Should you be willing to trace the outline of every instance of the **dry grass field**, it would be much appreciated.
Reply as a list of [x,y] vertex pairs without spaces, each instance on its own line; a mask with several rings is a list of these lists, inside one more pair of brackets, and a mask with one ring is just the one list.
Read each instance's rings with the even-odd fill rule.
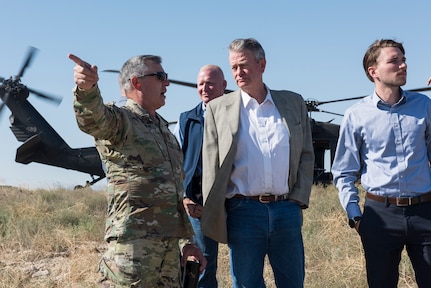
[[[95,287],[99,276],[96,272],[97,264],[105,248],[103,240],[104,216],[106,201],[104,192],[92,190],[88,188],[81,190],[52,189],[46,190],[28,190],[20,188],[0,186],[0,288]],[[313,186],[310,208],[304,211],[304,220],[303,233],[306,257],[306,272],[305,287],[316,288],[335,288],[339,287],[354,288],[367,287],[363,255],[359,237],[353,229],[348,228],[345,215],[339,204],[335,188],[331,185],[327,187]],[[229,257],[226,245],[221,245],[218,272],[219,287],[232,287],[229,272]],[[413,273],[410,263],[404,253],[400,269],[399,287],[417,287],[413,280]],[[264,273],[267,287],[275,287],[270,267],[266,265]]]

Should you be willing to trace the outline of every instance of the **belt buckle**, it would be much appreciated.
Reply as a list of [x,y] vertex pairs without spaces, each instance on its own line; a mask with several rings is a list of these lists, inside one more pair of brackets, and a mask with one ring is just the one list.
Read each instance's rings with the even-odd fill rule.
[[[412,205],[412,201],[413,197],[397,197],[396,200],[396,205],[399,207],[405,207],[410,206]],[[401,199],[406,200],[407,200],[407,203],[400,203]]]
[[263,197],[270,196],[272,195],[268,193],[263,194],[259,195],[259,199],[258,197],[259,202],[263,204],[267,204],[270,203],[270,200],[263,200]]

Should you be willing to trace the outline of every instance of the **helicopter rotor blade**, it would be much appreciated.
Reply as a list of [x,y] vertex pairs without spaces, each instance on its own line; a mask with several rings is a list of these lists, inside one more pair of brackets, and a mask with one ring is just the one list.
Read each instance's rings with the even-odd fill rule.
[[181,81],[172,79],[168,79],[170,82],[175,84],[184,86],[193,88],[197,88],[197,84],[189,82]]
[[[358,100],[363,98],[367,96],[359,96],[357,97],[345,98],[341,99],[325,101],[310,100],[306,100],[307,106],[309,112],[320,112],[327,113],[340,116],[344,116],[341,114],[335,113],[318,109],[317,106],[325,104],[340,102],[355,100]],[[431,91],[431,87],[421,87],[423,88],[419,88],[404,90],[407,91],[414,92],[418,92]]]
[[316,102],[316,106],[325,104],[332,103],[347,101],[361,99],[367,96],[359,96],[357,97],[345,98],[341,99],[325,101],[318,101]]
[[29,67],[34,56],[37,51],[37,48],[33,47],[30,46],[27,55],[26,59],[21,69],[17,75],[16,77],[19,79],[24,75],[25,70]]
[[332,112],[319,109],[314,110],[317,112],[318,112],[330,114],[339,116],[343,117],[345,115],[341,114]]
[[119,70],[109,69],[104,70],[100,71],[103,72],[116,73],[120,73],[120,71]]
[[[170,82],[176,84],[189,87],[196,88],[197,88],[197,84],[189,82],[181,81],[173,79],[168,79]],[[105,69],[107,70],[102,70],[102,72],[116,73],[120,73],[120,71],[119,70],[111,69]]]
[[422,88],[410,89],[406,91],[417,92],[431,91],[431,86],[429,87],[424,87]]
[[[197,84],[195,83],[183,81],[172,79],[168,79],[170,83],[176,84],[179,85],[193,88],[197,88]],[[107,69],[102,71],[102,72],[119,73],[121,72],[119,70],[111,69]],[[227,94],[234,91],[233,90],[226,89],[225,88],[224,93]]]
[[[347,101],[361,99],[367,96],[359,96],[357,97],[345,98],[341,99],[326,101],[316,101],[315,105],[317,106],[320,105],[331,103],[333,103]],[[430,87],[426,87],[411,89],[407,89],[404,91],[417,92],[431,91],[431,85]]]
[[47,95],[46,93],[42,93],[33,89],[29,88],[27,88],[30,93],[32,93],[41,98],[44,99],[52,101],[58,105],[62,102],[62,99],[51,95]]
[[[197,88],[197,84],[195,83],[194,83],[183,81],[176,80],[172,79],[168,79],[171,83],[188,87]],[[234,91],[235,90],[226,89],[225,88],[224,93],[227,94]]]
[[2,111],[6,105],[5,103],[7,99],[8,95],[5,91],[3,87],[1,85],[0,87],[0,95],[2,95],[2,100],[3,100],[0,104],[0,116],[2,112]]

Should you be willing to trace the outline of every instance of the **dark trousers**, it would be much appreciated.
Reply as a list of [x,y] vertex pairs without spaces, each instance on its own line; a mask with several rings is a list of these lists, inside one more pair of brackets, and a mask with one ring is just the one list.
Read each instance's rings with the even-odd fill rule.
[[427,288],[431,287],[431,202],[413,206],[401,207],[391,204],[377,202],[366,198],[363,216],[359,228],[365,254],[368,285],[372,288],[396,288],[399,276],[399,265],[401,258],[401,254],[405,246],[415,272],[416,281],[419,287]]

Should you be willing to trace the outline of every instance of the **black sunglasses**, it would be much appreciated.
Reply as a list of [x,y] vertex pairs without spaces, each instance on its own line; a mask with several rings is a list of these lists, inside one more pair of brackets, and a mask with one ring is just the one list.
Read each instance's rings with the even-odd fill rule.
[[157,72],[155,73],[145,74],[141,76],[137,76],[138,78],[141,77],[153,76],[157,76],[157,78],[161,81],[166,81],[168,78],[168,74],[164,72]]

